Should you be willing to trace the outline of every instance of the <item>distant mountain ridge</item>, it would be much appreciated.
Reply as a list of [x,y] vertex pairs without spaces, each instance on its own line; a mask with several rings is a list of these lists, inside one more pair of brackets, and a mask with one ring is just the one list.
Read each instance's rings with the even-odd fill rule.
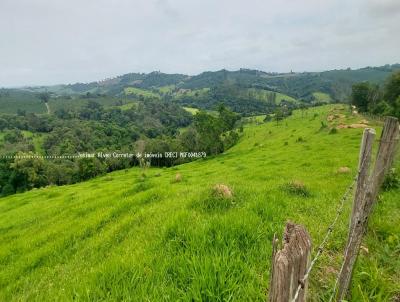
[[351,85],[357,82],[368,81],[378,84],[382,84],[390,73],[396,70],[400,70],[400,64],[387,65],[376,67],[366,67],[358,69],[349,69],[332,70],[320,72],[282,73],[266,72],[258,70],[245,69],[241,69],[234,71],[223,70],[215,71],[207,71],[193,76],[181,74],[169,74],[156,71],[149,73],[129,73],[117,77],[89,83],[79,83],[64,85],[33,87],[28,87],[24,89],[32,92],[47,91],[56,95],[67,95],[93,93],[115,96],[122,94],[125,88],[130,87],[135,87],[143,89],[152,89],[172,86],[176,89],[201,89],[217,86],[227,81],[242,86],[254,88],[265,89],[280,92],[299,99],[308,97],[313,93],[317,91],[329,94],[333,99],[339,101],[348,96],[351,90]]

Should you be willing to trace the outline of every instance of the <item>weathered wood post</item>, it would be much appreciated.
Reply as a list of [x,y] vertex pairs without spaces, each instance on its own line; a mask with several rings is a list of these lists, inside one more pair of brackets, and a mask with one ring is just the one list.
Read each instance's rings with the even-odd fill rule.
[[271,259],[270,276],[270,290],[273,286],[273,281],[274,269],[274,265],[273,265],[277,250],[278,250],[278,247],[279,241],[277,237],[276,233],[274,233],[272,244],[272,255]]
[[353,205],[352,213],[350,221],[349,230],[349,234],[351,234],[354,228],[357,223],[356,221],[361,210],[367,189],[368,183],[370,166],[372,151],[373,144],[375,137],[376,133],[374,129],[368,128],[364,130],[360,148],[358,169],[358,173],[357,182]]
[[394,159],[398,144],[400,131],[398,119],[393,117],[386,117],[385,122],[381,137],[377,156],[374,169],[371,176],[369,198],[375,199],[384,180],[386,174],[391,167]]
[[[311,251],[311,239],[304,227],[288,222],[286,225],[283,241],[283,246],[281,250],[276,251],[276,241],[274,237],[273,246],[273,255],[271,273],[271,278],[269,296],[269,302],[291,302],[295,295],[297,289],[307,270],[309,264]],[[308,282],[305,281],[299,294],[296,302],[304,302],[306,297]]]
[[352,214],[350,221],[349,233],[344,257],[344,261],[339,275],[338,286],[337,301],[342,301],[347,295],[349,288],[353,270],[361,244],[363,236],[367,229],[368,219],[380,188],[384,180],[385,175],[392,163],[395,153],[399,137],[399,124],[397,119],[389,116],[385,121],[380,141],[378,152],[373,171],[370,175],[369,171],[372,149],[372,145],[374,138],[376,132],[371,129],[365,129],[360,152],[359,165],[359,172]]

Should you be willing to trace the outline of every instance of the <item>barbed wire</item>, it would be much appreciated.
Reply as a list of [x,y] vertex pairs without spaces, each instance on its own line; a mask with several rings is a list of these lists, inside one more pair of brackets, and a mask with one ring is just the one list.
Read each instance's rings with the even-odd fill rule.
[[[311,271],[316,262],[322,253],[325,245],[330,235],[333,231],[333,229],[341,213],[342,213],[345,202],[349,196],[350,192],[353,190],[354,186],[357,182],[358,178],[366,160],[370,156],[365,156],[363,161],[360,166],[360,168],[356,176],[354,177],[352,182],[347,189],[341,199],[341,202],[336,214],[335,218],[328,228],[328,230],[324,237],[323,241],[321,243],[318,248],[318,251],[307,270],[303,278],[299,282],[295,295],[291,302],[296,302],[300,292],[300,290],[304,288],[305,282],[308,278]],[[334,287],[331,295],[329,301],[330,302],[334,299],[337,289],[339,277],[343,269],[344,262],[343,260],[341,268],[335,281]],[[383,167],[380,171],[374,174],[378,175],[385,172],[386,168],[387,167]],[[347,253],[347,247],[346,250]]]
[[[332,302],[335,297],[337,293],[337,287],[339,282],[339,278],[344,268],[344,260],[346,259],[348,250],[348,245],[346,245],[345,254],[342,262],[341,267],[337,275],[337,277],[333,288],[332,293],[329,299],[329,302]],[[383,168],[374,174],[379,175],[382,173],[385,173],[386,167],[383,167]],[[364,165],[364,162],[363,163]]]
[[311,271],[316,262],[322,253],[324,249],[326,243],[336,224],[338,220],[338,219],[343,211],[343,209],[345,202],[348,198],[353,189],[358,177],[358,173],[353,179],[352,183],[347,187],[347,189],[341,199],[340,205],[336,213],[336,215],[333,221],[329,226],[327,232],[324,237],[324,238],[318,248],[318,252],[317,253],[311,262],[304,276],[300,281],[293,299],[292,298],[292,302],[296,302],[300,292],[300,290],[304,288],[305,283],[308,278]]
[[[294,297],[291,302],[296,302],[300,292],[300,290],[304,288],[305,282],[308,278],[311,271],[316,262],[322,253],[325,245],[330,235],[333,231],[334,226],[335,226],[338,219],[343,210],[344,204],[347,199],[352,191],[366,163],[367,159],[371,159],[370,158],[372,152],[372,148],[363,158],[363,161],[359,165],[357,173],[352,182],[348,187],[341,199],[341,202],[336,214],[335,218],[328,228],[327,232],[325,235],[323,240],[319,246],[318,251],[314,258],[311,262],[303,278],[299,280],[299,284],[295,293]],[[340,271],[335,282],[334,291],[331,297],[331,300],[335,296],[336,288],[338,283],[338,279],[340,275]],[[384,167],[378,174],[382,173],[386,169]],[[341,271],[343,268],[343,262],[342,265]]]

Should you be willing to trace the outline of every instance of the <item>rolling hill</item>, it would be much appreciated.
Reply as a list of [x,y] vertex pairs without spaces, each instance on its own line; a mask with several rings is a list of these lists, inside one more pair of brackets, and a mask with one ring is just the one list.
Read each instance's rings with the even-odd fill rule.
[[[19,89],[0,89],[0,112],[7,113],[16,113],[17,109],[38,113],[45,113],[46,109],[37,98],[37,94],[47,91],[57,100],[68,98],[77,99],[95,97],[123,98],[127,96],[138,99],[159,98],[176,101],[185,106],[195,106],[202,109],[213,110],[221,102],[228,102],[211,92],[214,88],[218,89],[228,84],[241,93],[254,90],[259,96],[274,92],[281,96],[280,99],[320,103],[320,97],[324,95],[322,103],[328,102],[346,102],[351,92],[351,86],[355,83],[366,81],[378,84],[383,84],[388,76],[394,71],[400,69],[400,64],[394,64],[377,67],[368,67],[357,69],[332,70],[321,72],[277,73],[246,69],[231,71],[225,70],[204,72],[200,74],[192,76],[180,74],[168,74],[159,72],[143,73],[131,73],[100,81],[88,83],[79,83],[64,85],[33,87],[26,87]],[[247,99],[239,100],[231,100],[230,107],[238,112],[248,114],[258,114],[268,109],[262,104],[265,98],[251,99],[247,95]],[[67,106],[70,102],[64,102]],[[244,104],[248,109],[244,110]]]
[[28,112],[41,114],[47,112],[45,104],[36,96],[33,92],[20,89],[0,89],[0,112],[8,114],[15,114],[19,111],[24,111]]
[[[274,233],[281,234],[286,221],[291,220],[306,226],[312,237],[314,247],[318,245],[334,215],[340,198],[355,175],[362,129],[338,129],[336,133],[328,129],[341,124],[357,123],[365,117],[349,115],[343,105],[329,105],[310,109],[305,112],[295,111],[293,115],[279,123],[247,123],[238,144],[221,155],[170,168],[141,170],[137,168],[112,173],[83,183],[66,186],[42,188],[0,199],[0,301],[7,301],[124,301],[265,301],[268,290],[272,239]],[[399,189],[382,193],[370,221],[370,228],[355,270],[352,291],[354,301],[388,301],[400,293],[399,233],[400,206],[398,202]],[[310,295],[312,300],[324,300],[328,298],[341,262],[351,204],[347,203],[335,232],[311,276]],[[233,194],[232,198],[217,197],[213,189],[216,184],[225,184]],[[289,184],[294,181],[302,184],[302,193],[291,190]],[[338,173],[338,169],[344,166],[350,167],[352,173],[344,174]],[[380,124],[371,120],[370,124],[380,131]],[[339,117],[329,121],[327,117],[335,114]]]

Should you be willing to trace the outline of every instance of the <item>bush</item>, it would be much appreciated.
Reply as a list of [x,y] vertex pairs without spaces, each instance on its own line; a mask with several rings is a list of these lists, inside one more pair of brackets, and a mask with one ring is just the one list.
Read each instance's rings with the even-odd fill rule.
[[15,193],[15,191],[14,187],[10,184],[6,184],[2,189],[1,194],[3,196],[7,196]]
[[391,168],[393,169],[390,169],[386,176],[384,181],[382,187],[384,191],[388,191],[393,189],[397,189],[400,188],[400,176],[398,170],[397,172],[395,168]]
[[153,186],[152,184],[148,182],[142,181],[143,182],[139,182],[132,188],[134,189],[130,190],[130,193],[135,194],[137,193],[146,191],[151,189]]
[[193,203],[193,207],[198,209],[204,212],[218,212],[225,211],[233,207],[236,203],[234,198],[232,189],[225,185],[221,184],[216,184],[212,189],[206,197],[196,201]]
[[231,132],[227,133],[223,141],[224,147],[225,151],[226,150],[235,145],[239,139],[239,134],[235,131],[229,131]]
[[333,127],[335,128],[332,128],[330,129],[329,134],[336,134],[338,132],[337,128]]
[[77,161],[78,173],[77,178],[78,176],[79,180],[84,180],[92,178],[98,175],[104,174],[106,171],[106,167],[96,158],[82,158]]
[[391,107],[388,103],[384,101],[380,101],[380,102],[375,105],[376,106],[371,106],[371,111],[373,114],[385,116],[386,115],[390,115],[391,113],[392,108]]
[[302,181],[301,181],[296,180],[292,181],[283,185],[282,188],[285,191],[290,194],[299,196],[304,197],[310,197],[311,195],[310,191],[309,190],[304,184]]
[[267,114],[265,118],[264,117],[264,122],[268,122],[272,121],[272,116],[268,114]]
[[215,197],[220,198],[224,198],[229,199],[233,197],[233,194],[232,189],[227,186],[223,184],[218,184],[214,186],[213,189],[212,195]]
[[182,182],[182,175],[179,173],[177,173],[172,181],[172,183],[178,183]]
[[324,130],[323,129],[327,128],[327,124],[323,121],[321,121],[321,125],[320,130]]

